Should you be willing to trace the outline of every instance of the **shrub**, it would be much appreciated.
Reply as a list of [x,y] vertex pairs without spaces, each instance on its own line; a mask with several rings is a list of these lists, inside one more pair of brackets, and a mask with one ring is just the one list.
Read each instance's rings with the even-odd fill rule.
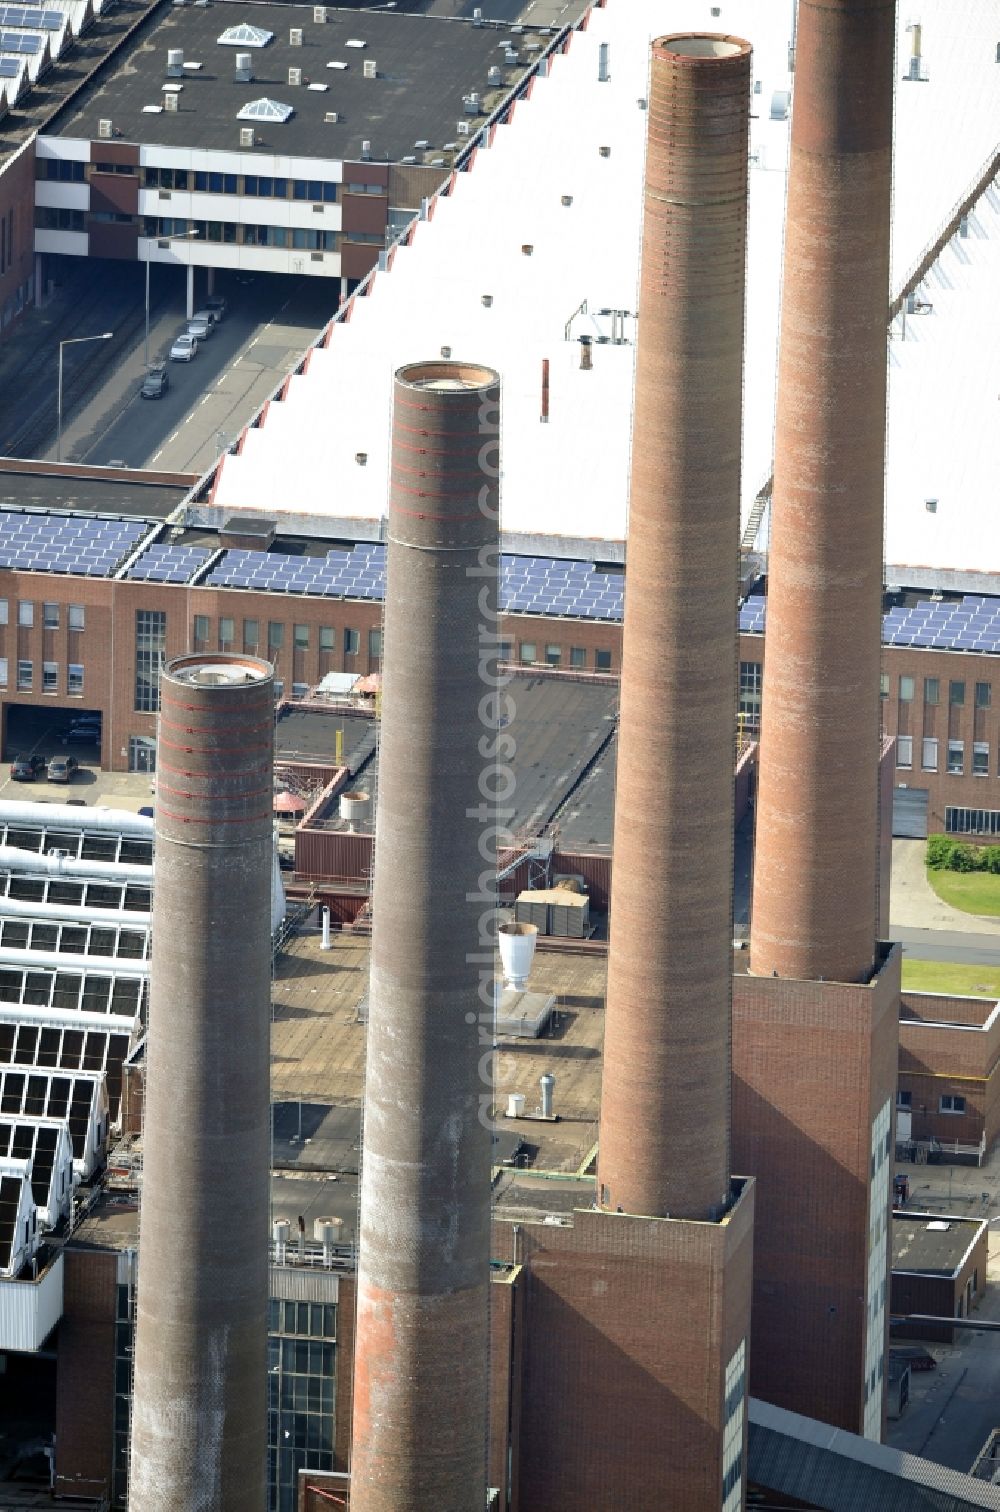
[[956,843],[953,847],[949,864],[950,869],[962,873],[970,872],[979,869],[977,852],[970,845]]
[[957,843],[945,835],[938,834],[930,837],[927,842],[926,863],[930,869],[948,869],[951,865],[952,854]]

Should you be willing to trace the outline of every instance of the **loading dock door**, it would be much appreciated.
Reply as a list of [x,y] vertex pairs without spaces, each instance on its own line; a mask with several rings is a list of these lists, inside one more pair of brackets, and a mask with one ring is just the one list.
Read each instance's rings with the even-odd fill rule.
[[893,801],[892,834],[897,837],[925,839],[928,833],[928,808],[929,790],[917,788],[896,786],[894,790]]

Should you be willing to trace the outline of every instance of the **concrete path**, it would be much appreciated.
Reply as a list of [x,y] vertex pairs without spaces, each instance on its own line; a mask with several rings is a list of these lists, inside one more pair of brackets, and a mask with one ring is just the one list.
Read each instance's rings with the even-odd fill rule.
[[1000,919],[968,914],[949,906],[938,898],[927,881],[924,860],[927,845],[923,840],[893,839],[893,852],[891,894],[891,931],[893,938],[901,937],[896,932],[903,929],[930,930],[939,929],[951,932],[995,937],[1000,941]]

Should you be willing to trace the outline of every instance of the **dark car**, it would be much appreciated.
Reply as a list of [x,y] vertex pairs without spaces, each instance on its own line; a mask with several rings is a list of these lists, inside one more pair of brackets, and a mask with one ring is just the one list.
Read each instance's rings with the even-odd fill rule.
[[10,779],[17,781],[34,781],[45,771],[45,759],[36,753],[25,756],[16,756],[13,760],[10,767]]
[[211,294],[203,302],[203,309],[212,312],[217,324],[221,322],[227,311],[227,301],[224,295],[218,294]]
[[74,756],[55,756],[48,762],[47,781],[52,782],[69,783],[79,770],[79,764]]
[[101,738],[101,726],[93,724],[80,724],[71,726],[61,737],[61,744],[65,745],[72,744],[100,744]]
[[165,367],[159,366],[148,369],[140,390],[140,396],[144,399],[159,399],[165,394],[169,387],[169,375]]

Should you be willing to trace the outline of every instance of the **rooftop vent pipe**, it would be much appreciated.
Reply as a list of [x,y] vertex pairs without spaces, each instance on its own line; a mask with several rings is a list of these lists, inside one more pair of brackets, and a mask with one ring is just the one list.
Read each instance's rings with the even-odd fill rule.
[[540,1109],[541,1116],[547,1119],[553,1117],[553,1098],[555,1082],[555,1077],[550,1073],[544,1073],[539,1080],[540,1094],[541,1098]]
[[234,82],[252,82],[254,77],[253,68],[252,53],[244,51],[235,53]]
[[598,82],[609,82],[610,78],[609,65],[609,43],[601,42],[599,49],[599,59]]
[[592,347],[593,339],[590,334],[580,335],[579,341],[580,351],[580,369],[588,371],[592,369],[593,364],[592,357]]
[[184,51],[179,48],[170,48],[167,53],[166,77],[171,78],[183,77]]
[[533,961],[537,942],[538,928],[532,923],[511,922],[500,925],[498,932],[498,942],[504,978],[508,985],[521,991],[526,985]]

